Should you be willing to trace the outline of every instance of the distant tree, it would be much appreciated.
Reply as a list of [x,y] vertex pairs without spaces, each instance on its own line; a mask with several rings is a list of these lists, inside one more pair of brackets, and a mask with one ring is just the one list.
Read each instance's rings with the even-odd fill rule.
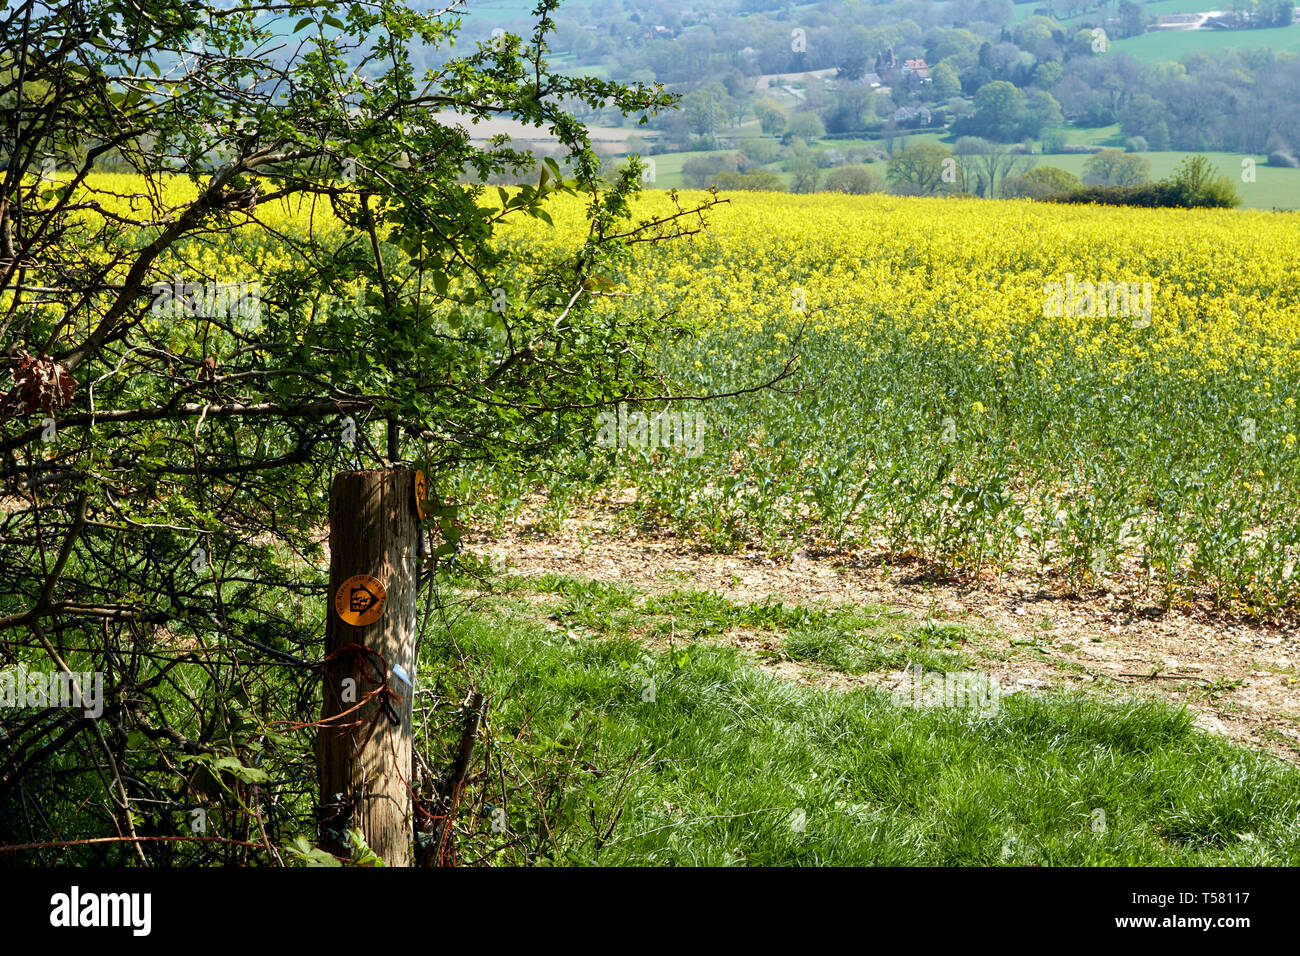
[[785,164],[786,169],[792,176],[792,191],[798,193],[810,193],[816,191],[821,173],[814,152],[800,141],[796,141],[796,148]]
[[796,193],[811,193],[817,191],[821,171],[815,164],[801,160],[792,165],[792,191]]
[[1071,49],[1074,54],[1081,56],[1090,56],[1103,53],[1108,45],[1108,38],[1096,28],[1085,28],[1077,30],[1071,41]]
[[753,93],[754,81],[737,68],[734,67],[721,76],[721,81],[728,95],[734,100],[742,100],[747,98]]
[[864,26],[844,24],[844,29],[835,31],[833,42],[829,45],[832,61],[837,68],[839,78],[854,81],[860,80],[871,68],[876,48],[872,45],[869,31]]
[[1051,93],[1040,89],[1030,91],[1025,101],[1024,119],[1021,124],[1021,136],[1035,138],[1040,136],[1043,129],[1057,128],[1064,123],[1064,118],[1060,105]]
[[1141,185],[1149,181],[1150,161],[1136,154],[1127,154],[1117,149],[1107,149],[1093,155],[1085,162],[1083,182],[1089,185],[1118,186],[1128,186]]
[[1054,129],[1044,130],[1041,135],[1041,151],[1044,153],[1059,153],[1063,151],[1067,141],[1065,131],[1059,127]]
[[1032,75],[1032,84],[1040,89],[1051,91],[1061,80],[1063,69],[1059,61],[1055,60],[1049,60],[1038,65]]
[[949,97],[944,106],[947,112],[952,116],[954,120],[960,120],[968,118],[973,114],[973,108],[970,101],[960,96]]
[[800,112],[791,116],[787,125],[787,133],[802,139],[807,142],[824,137],[827,131],[821,119],[817,114],[808,112]]
[[851,81],[860,81],[870,69],[871,63],[866,48],[859,47],[845,52],[837,63],[837,77],[843,79]]
[[949,62],[945,61],[940,63],[930,70],[931,90],[938,99],[945,99],[960,93],[961,87],[960,80],[957,72]]
[[964,93],[972,96],[984,85],[996,79],[992,71],[986,67],[978,65],[960,73]]
[[749,164],[761,166],[773,162],[779,158],[780,148],[773,140],[755,137],[743,141],[741,152]]
[[933,32],[927,41],[925,53],[929,61],[936,64],[948,60],[959,73],[977,65],[979,50],[982,42],[979,36],[965,29],[940,29]]
[[955,177],[956,163],[950,150],[936,143],[921,143],[906,147],[890,161],[887,180],[897,191],[925,195],[934,195],[947,183],[955,181],[950,178],[945,178],[948,170],[952,170]]
[[[1122,37],[1129,37],[1139,35],[1145,32],[1148,19],[1140,4],[1129,0],[1120,0],[1118,9]],[[1289,6],[1290,0],[1286,0]]]
[[980,137],[970,136],[963,136],[954,144],[952,152],[956,160],[955,172],[956,176],[955,186],[959,192],[982,196],[986,196],[986,189],[975,163],[973,157],[993,147],[991,142]]
[[861,131],[868,120],[874,116],[874,101],[876,94],[868,87],[858,84],[845,85],[836,93],[834,105],[825,114],[824,128],[832,132],[843,133]]
[[1015,44],[1022,49],[1037,54],[1043,46],[1052,42],[1055,34],[1059,31],[1059,24],[1054,20],[1048,17],[1036,15],[1028,18],[1016,26],[1012,34]]
[[715,184],[718,175],[723,172],[735,172],[738,168],[737,158],[732,154],[710,154],[686,160],[682,166],[682,176],[684,184],[690,188],[705,189]]
[[1023,93],[1010,82],[999,80],[984,84],[977,92],[975,98],[975,114],[971,122],[976,131],[987,137],[1005,140],[1017,136],[1025,115],[1025,98]]
[[1047,185],[1062,191],[1077,187],[1082,185],[1080,178],[1073,173],[1058,167],[1048,166],[1039,166],[1028,171],[1022,176],[1026,180]]
[[1261,6],[1258,0],[1232,0],[1231,8],[1232,19],[1239,24],[1245,24],[1249,22],[1257,15]]
[[1145,91],[1131,96],[1117,115],[1117,119],[1125,137],[1142,136],[1150,138],[1151,133],[1157,124],[1164,122],[1167,109],[1164,103]]
[[1037,160],[1030,154],[974,137],[962,137],[955,146],[954,153],[958,157],[959,176],[966,191],[971,191],[988,198],[998,198],[1004,180],[1032,167]]
[[970,15],[970,19],[1004,26],[1015,21],[1015,5],[1013,0],[975,0]]
[[679,107],[691,130],[698,135],[709,138],[713,137],[723,124],[728,114],[729,97],[724,86],[720,83],[711,83],[687,94],[682,100]]
[[1162,151],[1170,149],[1171,139],[1166,121],[1161,120],[1151,127],[1146,137],[1148,141],[1149,148],[1156,151]]
[[816,112],[824,109],[828,101],[828,96],[825,83],[819,75],[809,75],[804,78],[803,89],[804,96],[802,106],[802,110]]
[[1049,166],[1038,166],[1020,176],[1007,178],[1003,184],[1002,194],[1004,198],[1026,198],[1043,199],[1067,193],[1079,188],[1083,184],[1078,176],[1060,168]]
[[764,98],[755,102],[754,109],[763,133],[770,135],[780,135],[785,131],[788,120],[788,113],[772,100]]
[[823,187],[824,191],[859,195],[883,191],[884,183],[876,172],[866,165],[844,165],[831,170],[826,176]]
[[1170,181],[1179,189],[1189,206],[1236,207],[1242,201],[1232,181],[1218,169],[1208,157],[1199,154],[1183,159]]
[[756,169],[743,172],[722,172],[717,175],[716,182],[718,189],[724,191],[733,190],[756,191],[785,191],[785,185],[778,175],[769,171]]

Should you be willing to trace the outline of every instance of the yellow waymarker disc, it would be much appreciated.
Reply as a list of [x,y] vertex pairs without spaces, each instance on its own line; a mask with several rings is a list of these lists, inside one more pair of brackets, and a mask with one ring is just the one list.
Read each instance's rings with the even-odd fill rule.
[[414,477],[414,489],[417,512],[421,521],[427,517],[424,506],[428,492],[427,478],[422,470],[417,470]]
[[383,584],[371,575],[365,574],[358,574],[350,577],[342,583],[336,593],[334,605],[339,616],[345,623],[355,626],[365,626],[373,623],[381,617],[384,611],[387,595]]

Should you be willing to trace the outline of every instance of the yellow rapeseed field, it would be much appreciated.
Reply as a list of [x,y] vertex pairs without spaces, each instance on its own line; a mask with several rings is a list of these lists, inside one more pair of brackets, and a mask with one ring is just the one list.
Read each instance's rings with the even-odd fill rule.
[[[794,353],[801,376],[786,390],[706,403],[705,453],[687,456],[659,450],[619,474],[637,488],[639,502],[695,541],[717,548],[754,540],[779,551],[807,542],[917,556],[969,571],[1025,565],[1078,589],[1110,583],[1181,602],[1205,593],[1238,607],[1275,608],[1300,602],[1296,569],[1300,524],[1297,403],[1300,397],[1300,222],[1294,214],[1215,210],[1161,210],[969,199],[735,193],[707,213],[709,228],[698,236],[638,247],[616,280],[625,296],[603,298],[597,308],[668,313],[695,336],[665,342],[656,359],[678,384],[698,394],[761,382]],[[498,240],[525,253],[512,259],[524,273],[531,259],[578,248],[586,231],[582,197],[558,197],[548,206],[555,225],[523,218],[505,227]],[[232,279],[256,277],[288,254],[272,236],[245,232],[189,249],[172,264]],[[330,235],[339,229],[325,205],[296,201],[259,203],[257,217],[278,232]],[[637,217],[673,211],[670,194],[650,190],[636,204]],[[144,184],[108,175],[91,180],[92,189],[142,193]],[[166,185],[165,202],[181,201],[193,187],[179,178]],[[684,191],[679,200],[688,208],[710,196]]]
[[[712,212],[708,234],[646,258],[645,267],[633,273],[633,289],[646,307],[666,310],[690,301],[681,317],[714,334],[761,327],[781,316],[838,334],[845,342],[869,339],[881,315],[922,343],[936,340],[953,349],[1006,360],[1014,353],[1029,351],[1043,376],[1052,376],[1065,355],[1094,357],[1119,382],[1139,368],[1157,368],[1166,375],[1197,380],[1229,366],[1249,365],[1250,380],[1267,391],[1276,379],[1299,371],[1300,217],[1254,211],[1124,209],[969,199],[736,193]],[[1129,315],[1110,315],[1109,301],[1075,315],[1044,316],[1047,283],[1082,281],[1151,284],[1149,325],[1132,307]],[[568,242],[581,226],[581,206],[568,201],[556,217],[560,235],[533,221],[519,227],[538,243]],[[670,208],[663,194],[648,193],[642,208],[665,213]],[[699,202],[707,194],[684,192],[684,203]]]
[[[795,350],[804,374],[798,390],[705,405],[711,426],[704,456],[656,456],[627,475],[643,503],[710,547],[757,540],[779,551],[809,542],[919,556],[964,569],[1025,565],[1076,589],[1115,585],[1178,603],[1204,593],[1233,606],[1274,607],[1296,601],[1300,507],[1296,404],[1300,399],[1300,222],[1294,214],[1069,206],[1021,201],[737,193],[710,214],[711,226],[701,237],[642,250],[624,279],[636,296],[607,306],[665,311],[700,332],[691,344],[665,347],[662,362],[702,392],[759,381]],[[530,222],[518,228],[530,243],[557,244],[580,225],[580,209],[561,205],[557,233]],[[671,209],[665,193],[644,196],[646,212]],[[705,194],[683,193],[687,206]]]

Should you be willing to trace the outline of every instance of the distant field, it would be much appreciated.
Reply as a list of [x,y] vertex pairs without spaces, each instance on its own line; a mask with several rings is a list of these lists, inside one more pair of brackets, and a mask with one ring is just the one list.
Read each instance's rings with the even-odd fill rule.
[[[1300,170],[1266,166],[1265,156],[1256,156],[1256,183],[1241,182],[1243,155],[1232,153],[1211,152],[1205,154],[1236,184],[1244,208],[1274,209],[1300,209]],[[1178,165],[1190,153],[1171,151],[1140,154],[1151,162],[1151,178],[1160,179],[1172,174]],[[1058,167],[1081,176],[1088,156],[1080,154],[1052,154],[1039,156],[1038,165]]]
[[1099,145],[1108,146],[1117,145],[1117,138],[1122,142],[1122,134],[1118,123],[1103,127],[1089,128],[1068,127],[1064,128],[1066,142],[1070,144]]
[[1213,0],[1156,0],[1156,2],[1142,3],[1143,11],[1148,15],[1154,17],[1184,13],[1196,13],[1207,12],[1218,9],[1230,9],[1230,4],[1218,3]]
[[703,152],[680,152],[676,153],[663,153],[646,158],[652,160],[655,177],[653,183],[654,188],[664,189],[679,188],[682,184],[682,166],[684,162],[693,157],[700,157],[711,154]]
[[[1155,0],[1155,2],[1141,3],[1144,13],[1152,17],[1171,14],[1204,12],[1216,9],[1228,9],[1231,5],[1208,0]],[[1069,24],[1082,19],[1094,20],[1099,16],[1110,17],[1115,15],[1114,8],[1104,8],[1089,11],[1068,17],[1054,17],[1060,24]],[[1020,22],[1034,15],[1033,11],[1044,4],[1037,2],[1015,5],[1016,21]]]
[[[1207,30],[1150,32],[1141,36],[1114,41],[1111,49],[1150,62],[1179,60],[1187,54],[1202,51],[1213,51],[1231,48],[1245,50],[1268,47],[1277,52],[1286,51],[1300,52],[1300,23],[1287,27],[1253,30],[1225,31]],[[1178,5],[1189,6],[1187,0]],[[1166,11],[1171,12],[1200,12],[1196,11]]]
[[[1248,183],[1241,180],[1243,154],[1210,152],[1205,154],[1234,182],[1242,199],[1242,208],[1271,209],[1300,209],[1300,170],[1267,166],[1265,156],[1255,156],[1256,182]],[[731,153],[735,150],[666,153],[653,156],[655,172],[654,187],[664,189],[683,188],[682,167],[687,160],[720,153]],[[1179,151],[1141,153],[1151,164],[1151,179],[1160,179],[1171,175],[1184,158],[1193,154]],[[1048,154],[1039,156],[1037,165],[1057,167],[1081,176],[1089,156],[1085,154]],[[1069,130],[1071,142],[1105,143],[1118,132],[1118,126],[1091,130]],[[882,145],[878,140],[822,140],[813,148],[847,150],[871,143]],[[909,146],[929,141],[951,146],[940,133],[922,133],[905,137]],[[790,178],[777,162],[763,168],[779,174],[788,187]],[[886,167],[884,163],[875,163],[882,176]]]
[[577,64],[573,53],[551,53],[548,58],[548,62],[556,71],[572,75],[586,76],[607,79],[611,78],[609,66],[599,63]]
[[[923,143],[937,143],[941,145],[949,145],[947,142],[948,134],[940,132],[925,132],[921,133],[914,133],[900,134],[899,141],[899,148],[901,148],[904,137],[907,145],[915,145]],[[876,141],[876,145],[880,145],[880,141]]]

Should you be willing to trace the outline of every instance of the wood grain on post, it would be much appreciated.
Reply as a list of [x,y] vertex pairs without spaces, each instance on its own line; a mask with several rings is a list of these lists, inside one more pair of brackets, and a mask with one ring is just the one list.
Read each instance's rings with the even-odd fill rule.
[[[412,775],[412,688],[393,673],[396,664],[415,681],[414,650],[416,618],[418,525],[414,501],[414,472],[406,466],[337,474],[330,493],[330,580],[325,637],[326,664],[323,685],[322,721],[348,711],[375,688],[375,656],[341,649],[356,644],[376,652],[387,665],[383,679],[400,700],[392,699],[393,723],[379,701],[372,700],[330,725],[319,727],[315,746],[320,790],[320,845],[328,851],[347,856],[346,830],[359,829],[372,849],[389,867],[412,865],[412,795],[408,788]],[[355,575],[370,575],[386,590],[386,605],[376,621],[359,627],[345,622],[334,605],[341,586]],[[365,607],[366,592],[359,592],[353,608]]]

